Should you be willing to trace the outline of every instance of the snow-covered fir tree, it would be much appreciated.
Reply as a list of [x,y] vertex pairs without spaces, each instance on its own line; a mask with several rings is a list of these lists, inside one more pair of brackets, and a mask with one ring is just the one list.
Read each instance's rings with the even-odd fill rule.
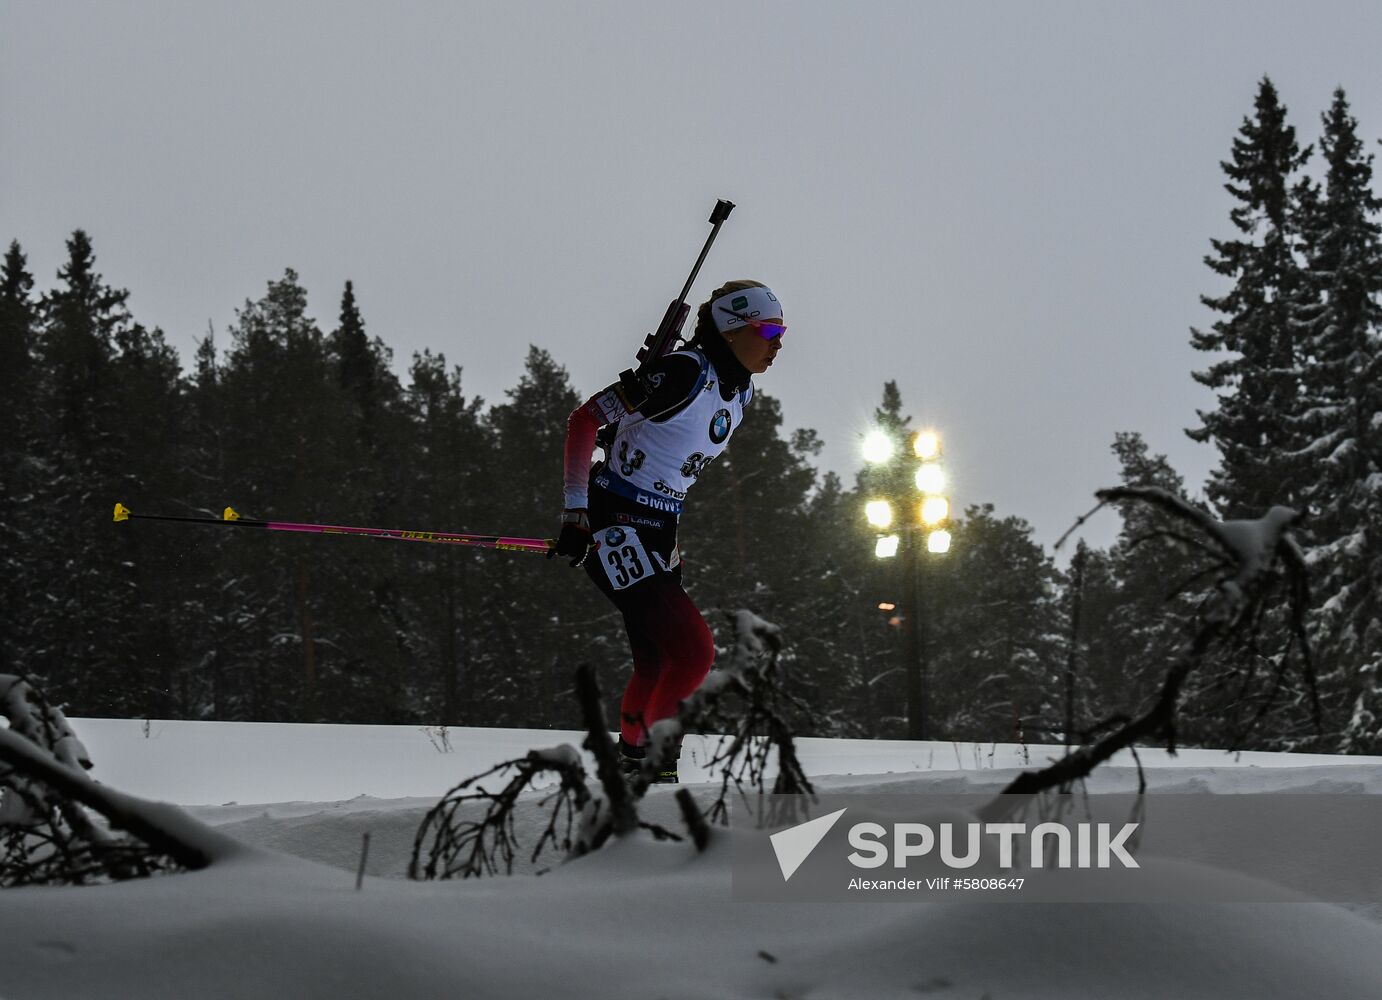
[[1334,749],[1370,753],[1382,746],[1382,693],[1379,689],[1379,670],[1382,666],[1382,350],[1378,350],[1382,335],[1382,229],[1377,221],[1381,202],[1372,191],[1372,155],[1366,154],[1344,91],[1338,88],[1324,120],[1320,148],[1327,168],[1321,194],[1311,198],[1305,220],[1308,298],[1295,312],[1301,351],[1309,361],[1303,382],[1304,405],[1293,426],[1305,443],[1295,454],[1305,472],[1300,478],[1311,517],[1307,525],[1316,604],[1315,635],[1330,710],[1339,714],[1343,731]]
[[1192,329],[1192,345],[1199,350],[1227,354],[1193,377],[1219,393],[1216,408],[1198,412],[1203,425],[1186,431],[1194,441],[1213,441],[1220,453],[1220,464],[1206,485],[1209,496],[1224,517],[1258,516],[1272,505],[1294,503],[1300,491],[1295,468],[1287,455],[1297,443],[1288,420],[1299,400],[1302,356],[1292,318],[1292,307],[1306,291],[1295,250],[1299,239],[1292,181],[1311,153],[1300,148],[1272,82],[1264,77],[1259,86],[1254,117],[1245,119],[1234,142],[1231,159],[1220,164],[1228,178],[1225,188],[1239,203],[1229,214],[1238,237],[1211,241],[1215,252],[1204,259],[1216,273],[1234,282],[1223,296],[1202,296],[1203,303],[1222,316],[1207,330]]
[[[606,612],[597,591],[590,587],[582,570],[570,570],[563,561],[526,558],[488,559],[485,568],[484,617],[488,619],[489,641],[505,652],[478,681],[478,696],[509,725],[530,715],[536,705],[557,724],[575,725],[578,717],[573,698],[568,697],[576,664],[596,661],[583,643],[592,632],[583,624]],[[563,453],[568,416],[585,400],[572,384],[567,370],[547,351],[530,344],[518,385],[506,391],[507,402],[491,407],[484,425],[496,451],[496,472],[489,487],[502,497],[495,529],[517,535],[546,537],[555,533],[562,502]],[[607,695],[616,690],[616,679],[625,666],[606,657],[601,660],[600,687]]]
[[42,553],[44,586],[25,596],[16,611],[32,627],[29,664],[78,712],[103,715],[167,714],[176,709],[170,702],[172,656],[169,629],[151,620],[148,603],[159,576],[152,563],[163,560],[152,537],[112,530],[111,514],[117,498],[133,506],[162,490],[179,461],[166,429],[178,426],[176,357],[157,331],[150,333],[134,321],[127,307],[129,292],[109,285],[97,271],[92,240],[80,229],[67,240],[68,258],[58,273],[59,284],[41,298],[38,313],[38,419],[30,457],[35,469],[34,511],[29,523],[35,555]]
[[[38,391],[34,353],[36,305],[32,297],[33,279],[18,241],[11,242],[0,269],[0,399],[5,400],[6,432],[0,439],[0,515],[0,600],[7,609],[21,608],[24,596],[39,587],[33,541],[27,528],[35,475],[33,458],[34,404]],[[22,654],[27,648],[27,623],[24,615],[6,614],[0,617],[0,660],[9,669],[23,670]]]
[[[1183,639],[1183,631],[1191,610],[1187,599],[1174,593],[1193,574],[1192,554],[1166,534],[1173,528],[1169,518],[1144,505],[1129,504],[1120,510],[1124,522],[1116,541],[1107,552],[1092,552],[1085,566],[1082,623],[1078,652],[1081,665],[1076,724],[1082,729],[1116,714],[1132,714],[1157,694],[1169,659]],[[1187,496],[1182,477],[1171,467],[1165,455],[1152,453],[1139,432],[1118,432],[1111,448],[1120,464],[1120,483],[1127,486],[1155,486],[1181,497]]]
[[992,504],[972,505],[952,526],[953,546],[944,556],[924,556],[917,565],[923,581],[921,614],[925,616],[931,686],[929,694],[933,738],[957,739],[986,738],[1020,743],[1047,742],[1063,717],[1056,678],[1062,659],[1056,570],[1048,553],[1032,539],[1033,529],[1022,517],[997,515]]
[[[460,546],[425,546],[413,554],[412,574],[401,582],[408,625],[400,631],[399,641],[406,645],[408,659],[416,665],[411,681],[422,686],[418,706],[425,721],[440,725],[483,724],[488,720],[480,681],[492,675],[495,651],[502,648],[493,635],[500,626],[490,611],[486,577],[495,561],[490,553]],[[497,470],[498,449],[493,436],[484,432],[483,400],[463,395],[461,367],[448,367],[445,356],[424,351],[414,356],[405,403],[412,428],[408,480],[400,523],[441,526],[448,530],[477,532],[495,531],[505,504],[503,494],[492,486]]]
[[[374,499],[367,491],[362,499],[351,476],[359,446],[357,410],[341,382],[325,337],[307,311],[307,292],[290,268],[280,280],[269,282],[264,297],[245,304],[231,330],[231,349],[220,371],[219,385],[224,404],[243,432],[227,440],[225,496],[233,497],[244,515],[339,524]],[[273,537],[248,537],[226,550],[228,571],[249,583],[241,599],[249,615],[237,694],[259,714],[276,717],[359,719],[363,713],[398,720],[402,711],[401,664],[396,645],[377,638],[393,633],[378,600],[379,573],[363,567],[377,557],[356,546],[313,546]]]

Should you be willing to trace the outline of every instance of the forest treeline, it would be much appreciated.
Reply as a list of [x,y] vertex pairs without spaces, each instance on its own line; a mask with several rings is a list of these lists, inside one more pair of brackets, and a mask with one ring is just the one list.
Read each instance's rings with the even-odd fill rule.
[[[230,503],[245,517],[548,537],[556,532],[566,415],[583,399],[556,358],[530,347],[522,378],[494,404],[465,393],[461,364],[424,350],[400,378],[385,340],[370,335],[349,281],[329,329],[308,316],[306,289],[290,269],[240,309],[224,336],[202,339],[189,365],[128,310],[128,293],[104,282],[89,235],[75,231],[53,287],[38,293],[21,245],[11,242],[0,272],[0,384],[9,430],[0,440],[0,672],[28,673],[74,716],[580,728],[569,689],[576,664],[595,663],[603,689],[617,695],[629,669],[620,619],[578,572],[540,557],[446,546],[111,520],[116,500],[136,511],[214,516]],[[1222,460],[1203,490],[1219,517],[1257,517],[1277,503],[1308,512],[1300,537],[1312,569],[1311,660],[1292,644],[1288,622],[1263,621],[1255,646],[1234,651],[1189,694],[1181,743],[1378,753],[1382,645],[1382,251],[1371,163],[1342,90],[1324,115],[1317,149],[1300,145],[1272,83],[1265,79],[1222,167],[1236,207],[1206,260],[1220,293],[1203,297],[1215,321],[1190,337],[1212,360],[1195,378],[1219,393],[1188,434],[1217,448]],[[1127,510],[1120,539],[1105,551],[1080,547],[1064,569],[1033,538],[1029,524],[979,503],[955,514],[951,552],[921,561],[929,733],[933,738],[1038,742],[1086,736],[1150,699],[1196,605],[1205,556],[1152,514]],[[809,735],[899,737],[906,732],[900,628],[878,605],[901,595],[900,560],[877,560],[862,513],[870,472],[848,484],[811,464],[822,446],[814,430],[785,428],[779,403],[761,391],[724,457],[707,471],[681,528],[688,587],[723,642],[730,611],[744,606],[784,627],[784,680],[812,711]],[[1124,482],[1190,495],[1180,476],[1133,431],[1112,435]],[[911,427],[897,383],[882,385],[877,420],[900,433]]]

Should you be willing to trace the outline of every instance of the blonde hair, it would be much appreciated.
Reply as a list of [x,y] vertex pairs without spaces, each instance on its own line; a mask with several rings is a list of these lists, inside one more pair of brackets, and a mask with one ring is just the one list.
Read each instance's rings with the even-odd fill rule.
[[755,280],[741,279],[728,282],[712,292],[709,297],[697,310],[695,328],[689,343],[704,343],[710,337],[719,335],[711,313],[711,303],[726,294],[752,287],[765,288],[765,284]]

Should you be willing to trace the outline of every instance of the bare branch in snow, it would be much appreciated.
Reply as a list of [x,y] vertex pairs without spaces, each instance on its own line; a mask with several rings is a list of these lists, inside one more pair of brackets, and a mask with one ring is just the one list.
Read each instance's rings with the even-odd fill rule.
[[1274,507],[1258,520],[1219,521],[1207,512],[1162,489],[1151,487],[1123,487],[1098,491],[1101,504],[1128,501],[1154,506],[1194,533],[1192,541],[1214,559],[1215,588],[1199,608],[1186,639],[1166,672],[1158,698],[1146,712],[1135,718],[1117,720],[1117,727],[1040,771],[1023,772],[982,812],[990,819],[1007,815],[1016,807],[1010,796],[1032,795],[1051,788],[1068,787],[1121,750],[1134,748],[1139,741],[1162,740],[1173,754],[1176,748],[1176,722],[1184,685],[1215,648],[1223,645],[1251,643],[1253,632],[1285,583],[1295,643],[1300,646],[1306,677],[1314,697],[1314,681],[1302,616],[1308,604],[1306,564],[1290,530],[1301,516],[1288,508]]
[[[550,845],[567,857],[577,857],[600,848],[611,836],[622,836],[642,827],[661,839],[681,839],[660,826],[640,821],[635,803],[647,786],[627,785],[608,726],[593,670],[585,663],[576,670],[575,686],[588,732],[583,746],[596,758],[597,786],[591,787],[580,753],[569,744],[529,752],[525,757],[506,761],[455,786],[428,812],[418,830],[409,869],[410,878],[427,879],[511,874],[518,849],[514,820],[519,799],[542,775],[557,774],[560,784],[539,803],[548,809],[548,821],[529,856],[535,862]],[[502,788],[492,792],[479,782],[508,773]],[[697,828],[687,819],[694,838]]]
[[[667,830],[639,819],[637,806],[663,764],[689,731],[727,731],[710,763],[723,775],[719,797],[710,811],[710,819],[727,821],[730,787],[747,799],[747,789],[756,789],[761,801],[772,751],[777,751],[778,770],[773,793],[810,794],[814,792],[797,758],[793,734],[782,708],[789,699],[778,683],[776,664],[781,645],[779,628],[743,610],[733,616],[737,639],[728,666],[712,671],[698,691],[681,704],[679,715],[653,725],[649,750],[641,771],[628,776],[611,737],[592,669],[586,664],[577,669],[575,685],[587,730],[584,745],[596,761],[597,784],[590,784],[578,750],[566,744],[505,762],[452,788],[424,819],[417,833],[408,875],[413,878],[451,878],[510,873],[518,851],[513,818],[520,797],[541,775],[556,773],[561,783],[540,804],[550,809],[547,825],[530,855],[535,860],[546,846],[555,846],[571,858],[597,849],[610,839],[643,828],[659,838],[681,839]],[[697,850],[703,850],[711,838],[710,826],[688,790],[676,796],[683,820]],[[479,782],[506,775],[503,786],[492,792]]]
[[[531,854],[534,861],[549,842],[572,854],[580,828],[592,820],[593,799],[586,784],[585,771],[578,751],[565,744],[545,750],[530,751],[525,757],[506,761],[455,786],[428,812],[418,830],[409,867],[410,879],[463,878],[497,874],[502,868],[505,874],[511,873],[518,846],[514,828],[514,809],[519,797],[539,777],[552,772],[560,777],[559,787],[541,802],[550,806],[548,821]],[[498,791],[492,792],[479,783],[487,778],[513,772]]]
[[[638,818],[634,800],[641,792],[633,793],[625,782],[618,751],[611,738],[593,668],[588,664],[581,664],[576,670],[576,689],[587,734],[583,745],[595,758],[598,778],[607,803],[608,833],[623,835],[637,827]],[[599,844],[592,835],[588,849],[598,848]],[[601,843],[605,837],[601,835],[598,839]]]

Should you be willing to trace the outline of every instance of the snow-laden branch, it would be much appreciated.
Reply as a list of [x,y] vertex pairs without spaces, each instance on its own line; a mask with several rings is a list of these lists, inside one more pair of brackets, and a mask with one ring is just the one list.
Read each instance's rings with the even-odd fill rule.
[[[0,730],[0,884],[76,883],[142,876],[171,867],[200,869],[244,849],[237,842],[199,823],[175,806],[138,799],[102,785],[89,778],[90,758],[60,710],[52,706],[23,678],[0,674],[0,708],[10,725]],[[103,817],[109,829],[94,821],[88,809]],[[135,841],[116,836],[111,829],[127,831]]]
[[[455,786],[427,814],[417,832],[409,870],[410,879],[461,878],[511,872],[518,848],[514,830],[514,808],[520,795],[542,774],[555,773],[560,779],[559,787],[543,801],[550,806],[548,823],[531,852],[534,861],[549,843],[560,847],[568,854],[581,853],[574,848],[574,831],[595,821],[596,817],[590,815],[593,796],[587,786],[585,771],[579,752],[566,743],[549,749],[531,751],[523,758],[506,761]],[[480,782],[512,771],[500,790],[491,793]],[[466,814],[474,806],[480,809],[479,816]]]
[[[1314,683],[1302,615],[1308,604],[1306,561],[1291,532],[1302,516],[1290,508],[1275,506],[1259,519],[1219,521],[1206,511],[1165,490],[1154,487],[1126,486],[1098,491],[1100,506],[1126,500],[1154,507],[1191,529],[1198,547],[1213,557],[1214,590],[1190,624],[1190,633],[1169,666],[1156,702],[1141,716],[1125,720],[1101,738],[1082,747],[1042,770],[1023,772],[1004,790],[1004,796],[1030,795],[1084,778],[1099,764],[1140,741],[1163,739],[1172,754],[1176,748],[1176,718],[1185,681],[1202,663],[1214,647],[1224,641],[1244,637],[1254,629],[1281,581],[1287,584],[1293,632],[1302,649],[1306,674],[1314,697]],[[1014,808],[1013,800],[1001,797],[985,808],[989,817],[1006,815]]]

